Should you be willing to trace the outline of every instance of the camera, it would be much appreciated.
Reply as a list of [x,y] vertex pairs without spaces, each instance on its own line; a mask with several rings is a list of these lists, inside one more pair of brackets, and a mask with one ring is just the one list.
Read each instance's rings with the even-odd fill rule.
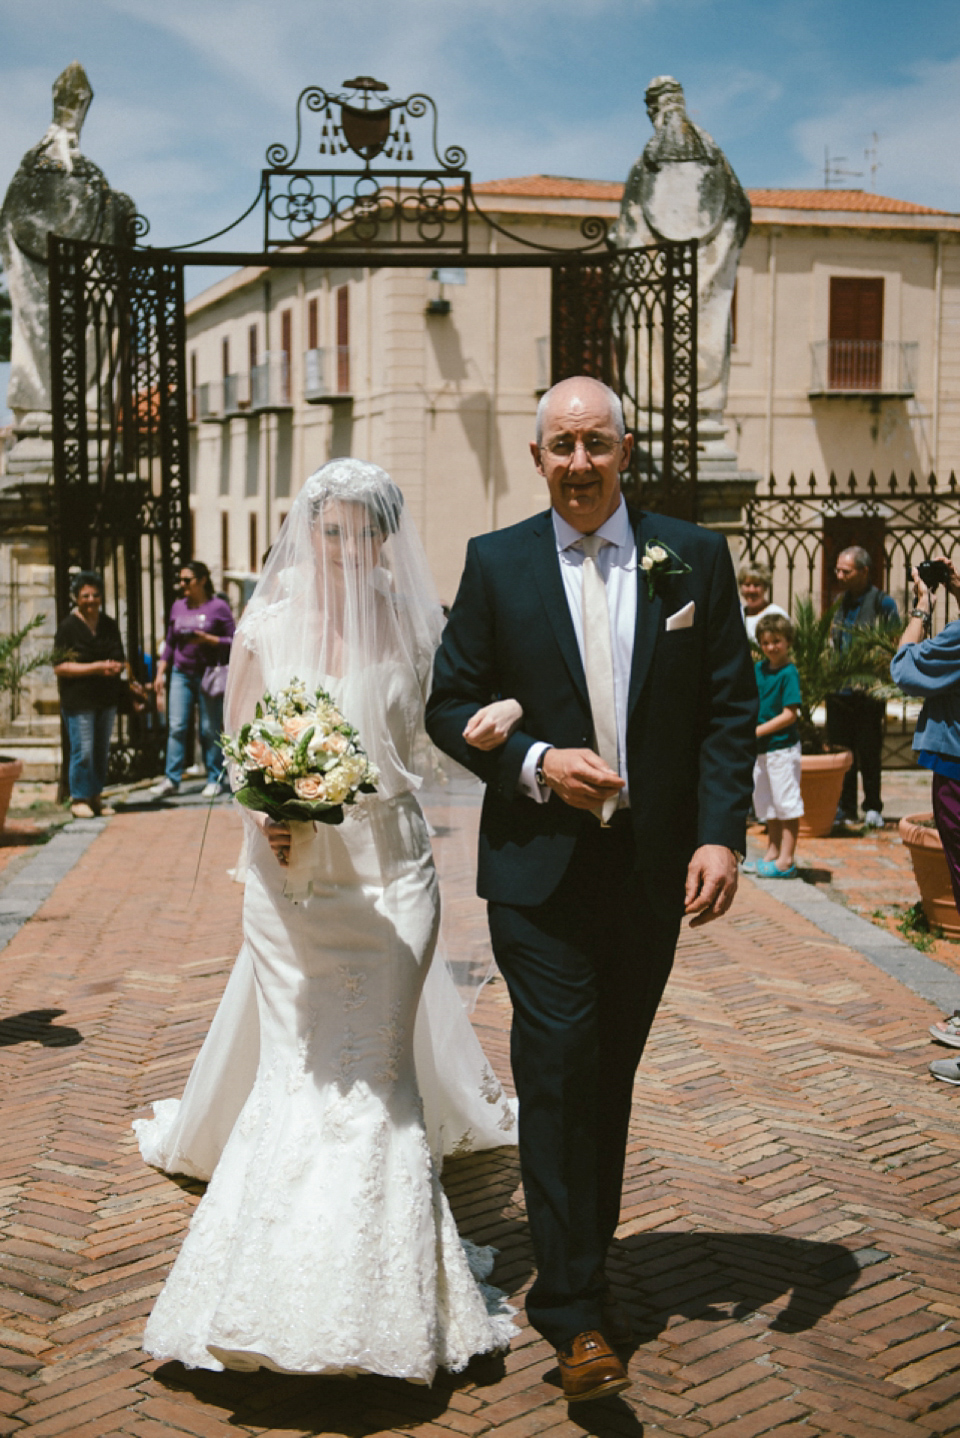
[[920,578],[932,594],[941,584],[947,585],[950,577],[950,570],[948,564],[941,560],[922,560],[917,567]]

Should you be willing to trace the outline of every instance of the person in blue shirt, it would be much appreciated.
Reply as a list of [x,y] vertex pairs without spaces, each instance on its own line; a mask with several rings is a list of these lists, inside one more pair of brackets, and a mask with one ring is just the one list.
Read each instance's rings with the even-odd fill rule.
[[[912,740],[918,765],[932,771],[932,800],[934,817],[949,868],[956,904],[960,912],[960,619],[950,622],[935,636],[931,634],[935,595],[922,581],[916,568],[912,571],[915,605],[901,638],[901,646],[891,662],[891,676],[904,693],[925,699]],[[960,1059],[935,1060],[929,1067],[937,1079],[960,1085]],[[930,1027],[931,1035],[943,1043],[954,1044],[955,1026],[950,1018]],[[960,600],[960,574],[951,561],[939,556],[948,569],[947,590]]]
[[759,698],[758,725],[756,731],[758,752],[754,770],[754,810],[758,819],[767,825],[768,843],[766,853],[754,870],[760,876],[772,878],[794,878],[797,874],[795,856],[800,820],[804,811],[800,787],[801,773],[801,747],[797,722],[802,698],[799,675],[796,666],[789,660],[794,627],[784,614],[765,614],[758,620],[755,637],[764,657],[754,665]]
[[[863,779],[865,822],[868,827],[882,828],[881,769],[885,702],[859,690],[845,689],[826,697],[827,734],[830,743],[853,751],[854,762],[845,774],[837,816],[838,823],[857,819],[858,773]],[[870,582],[870,554],[859,545],[841,551],[836,561],[835,574],[843,591],[841,603],[833,626],[832,639],[835,647],[843,651],[855,629],[875,626],[882,621],[899,622],[899,612],[895,601]]]

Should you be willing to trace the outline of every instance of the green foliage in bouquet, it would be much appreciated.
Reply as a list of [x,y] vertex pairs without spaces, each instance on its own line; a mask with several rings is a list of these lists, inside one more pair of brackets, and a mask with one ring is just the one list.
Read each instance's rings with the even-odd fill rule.
[[320,687],[311,696],[301,681],[296,680],[274,695],[267,693],[257,705],[255,718],[243,726],[236,736],[224,734],[221,740],[224,753],[243,774],[243,782],[234,795],[246,808],[265,813],[279,822],[319,822],[336,825],[343,821],[345,805],[355,803],[358,794],[376,792],[378,774],[360,744],[358,733],[340,712],[331,696]]

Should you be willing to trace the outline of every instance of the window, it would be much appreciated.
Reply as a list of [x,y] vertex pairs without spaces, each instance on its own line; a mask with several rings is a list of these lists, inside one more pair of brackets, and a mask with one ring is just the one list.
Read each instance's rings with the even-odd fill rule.
[[884,282],[882,278],[831,277],[829,309],[829,367],[828,382],[831,389],[875,390],[880,387],[882,364]]
[[257,573],[259,568],[258,517],[256,512],[250,512],[248,518],[248,568],[250,573]]
[[282,354],[280,384],[281,402],[290,404],[292,347],[292,310],[288,308],[281,312],[281,348]]
[[198,418],[198,398],[197,394],[198,380],[197,355],[195,351],[190,354],[189,385],[189,417],[192,422],[196,422]]
[[319,346],[319,307],[317,298],[311,298],[308,303],[308,350],[316,350]]
[[221,343],[222,375],[225,380],[230,374],[230,343],[228,337],[224,337]]
[[223,574],[229,569],[229,513],[224,510],[221,514],[221,570]]
[[248,331],[248,352],[249,368],[251,375],[258,365],[258,329],[256,325],[250,325]]
[[347,286],[342,286],[336,290],[337,331],[337,393],[350,394],[349,324],[349,290]]

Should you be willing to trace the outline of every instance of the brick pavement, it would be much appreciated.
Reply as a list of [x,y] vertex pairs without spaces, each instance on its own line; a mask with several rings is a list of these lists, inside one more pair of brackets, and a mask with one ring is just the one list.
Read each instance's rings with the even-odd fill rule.
[[[884,814],[887,822],[883,831],[850,826],[821,839],[801,839],[798,848],[798,866],[801,878],[880,927],[899,934],[898,923],[919,898],[910,857],[899,836],[896,821],[909,814],[931,812],[930,775],[925,771],[913,769],[883,773]],[[960,973],[960,940],[924,936],[924,950],[940,962]],[[765,841],[761,825],[751,826],[748,847],[751,858],[762,853]],[[956,1000],[960,1004],[960,985]]]
[[[686,935],[637,1085],[622,1223],[611,1264],[614,1287],[638,1319],[641,1340],[630,1361],[636,1386],[620,1400],[567,1410],[547,1346],[526,1327],[508,1355],[425,1389],[391,1381],[195,1373],[149,1361],[138,1349],[143,1322],[199,1196],[200,1185],[159,1174],[141,1164],[128,1124],[148,1098],[178,1092],[213,1010],[238,939],[240,891],[225,876],[236,855],[239,821],[223,807],[213,812],[196,893],[192,889],[204,811],[180,809],[117,817],[0,956],[0,1044],[5,1120],[0,1172],[0,1433],[73,1438],[210,1438],[402,1432],[436,1438],[496,1432],[506,1438],[581,1434],[761,1436],[960,1434],[960,1307],[956,1231],[960,1207],[960,1092],[927,1079],[929,1005],[749,883],[730,920]],[[495,1278],[520,1299],[532,1273],[514,1153],[505,1151],[449,1163],[444,1177],[464,1234],[502,1248]],[[451,952],[483,951],[483,911],[469,896],[471,808],[448,813],[436,843],[444,873]],[[494,1064],[506,1078],[508,1009],[502,982],[485,990],[476,1019]]]

